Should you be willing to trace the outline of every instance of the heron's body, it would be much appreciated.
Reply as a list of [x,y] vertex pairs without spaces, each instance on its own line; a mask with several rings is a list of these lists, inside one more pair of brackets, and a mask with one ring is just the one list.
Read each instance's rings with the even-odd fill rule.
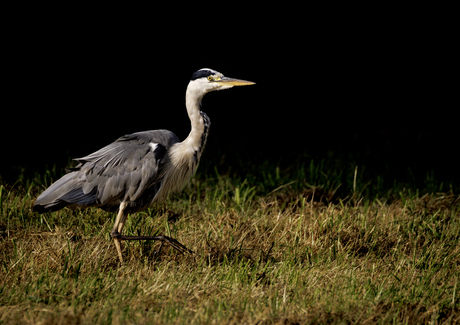
[[210,126],[210,121],[206,114],[199,109],[202,98],[209,91],[229,88],[235,85],[253,84],[249,82],[226,78],[221,74],[211,69],[203,69],[194,73],[187,89],[186,96],[187,113],[191,121],[191,130],[189,136],[181,143],[175,134],[167,130],[146,131],[123,136],[107,146],[87,156],[77,159],[79,163],[73,170],[54,183],[39,196],[35,203],[34,210],[40,213],[59,210],[66,206],[86,208],[87,207],[98,207],[107,211],[119,211],[112,232],[121,262],[122,262],[120,240],[130,240],[149,239],[166,241],[181,252],[188,249],[171,238],[160,236],[122,236],[121,232],[128,214],[143,210],[165,199],[168,194],[180,191],[194,173],[204,149]]

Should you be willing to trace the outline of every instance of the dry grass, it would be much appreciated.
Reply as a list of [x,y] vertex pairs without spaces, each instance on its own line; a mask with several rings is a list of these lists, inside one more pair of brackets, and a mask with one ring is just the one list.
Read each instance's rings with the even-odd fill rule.
[[0,324],[233,324],[347,324],[351,323],[370,324],[385,323],[420,324],[424,323],[453,324],[460,322],[460,231],[460,199],[451,193],[421,196],[402,194],[400,199],[387,203],[377,200],[330,200],[306,191],[294,191],[286,187],[266,196],[258,196],[252,187],[242,184],[232,187],[195,180],[192,187],[183,195],[168,201],[166,205],[131,217],[125,228],[128,234],[169,233],[197,254],[182,256],[172,249],[164,249],[159,257],[154,253],[157,243],[131,242],[124,245],[126,266],[120,268],[114,246],[109,234],[114,216],[95,209],[80,211],[63,210],[42,216],[34,215],[30,209],[39,190],[35,185],[12,188],[1,187],[0,252]]

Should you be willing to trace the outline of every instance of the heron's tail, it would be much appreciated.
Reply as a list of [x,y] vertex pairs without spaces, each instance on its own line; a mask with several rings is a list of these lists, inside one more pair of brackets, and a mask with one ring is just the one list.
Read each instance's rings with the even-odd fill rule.
[[95,202],[96,189],[87,194],[83,193],[81,182],[77,180],[76,176],[77,172],[72,172],[65,175],[44,191],[37,199],[32,210],[41,213],[56,211],[61,209],[68,205],[87,206]]

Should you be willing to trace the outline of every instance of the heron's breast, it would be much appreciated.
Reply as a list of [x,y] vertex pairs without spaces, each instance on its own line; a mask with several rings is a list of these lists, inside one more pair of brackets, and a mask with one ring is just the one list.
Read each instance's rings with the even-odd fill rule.
[[182,143],[178,143],[170,148],[168,163],[164,166],[165,170],[163,179],[159,190],[155,197],[154,201],[158,202],[164,200],[168,194],[181,191],[192,176],[196,168],[198,161],[194,150],[181,146]]

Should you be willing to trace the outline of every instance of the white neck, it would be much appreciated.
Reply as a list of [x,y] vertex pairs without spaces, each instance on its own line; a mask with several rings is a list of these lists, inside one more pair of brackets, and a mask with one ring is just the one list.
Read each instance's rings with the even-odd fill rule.
[[201,144],[201,138],[205,128],[203,119],[200,113],[200,107],[202,99],[205,93],[195,87],[190,83],[186,92],[186,106],[187,112],[191,122],[191,131],[188,136],[183,142],[185,144],[191,147],[194,151],[198,150]]
[[200,105],[203,97],[206,91],[198,87],[196,83],[190,82],[186,92],[186,107],[191,123],[191,131],[187,138],[183,141],[175,144],[170,148],[169,153],[170,162],[173,167],[167,170],[165,176],[165,181],[163,181],[159,191],[155,197],[155,200],[160,200],[165,197],[168,193],[181,190],[184,184],[188,181],[195,171],[204,148],[210,124],[209,118],[204,113],[200,112]]

